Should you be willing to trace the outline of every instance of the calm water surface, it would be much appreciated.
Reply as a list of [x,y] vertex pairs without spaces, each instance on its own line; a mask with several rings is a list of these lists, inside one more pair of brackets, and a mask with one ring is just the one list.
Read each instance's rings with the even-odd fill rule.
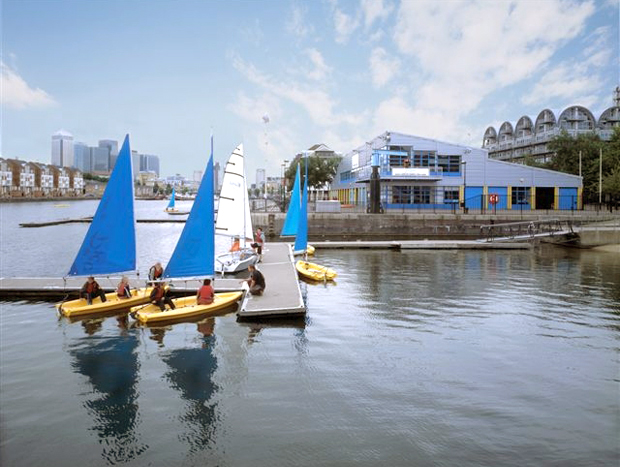
[[[340,271],[336,285],[303,285],[308,311],[306,320],[255,324],[237,323],[234,313],[195,323],[151,329],[133,326],[116,318],[71,323],[57,317],[52,303],[0,302],[0,390],[1,427],[0,464],[4,466],[57,465],[377,466],[617,466],[620,461],[619,341],[620,333],[620,258],[612,253],[550,249],[535,251],[318,251],[317,260]],[[54,208],[51,203],[0,205],[2,226],[2,276],[60,276],[69,268],[88,225],[79,224],[22,230],[17,223],[93,214],[97,202],[72,202],[68,208]],[[167,259],[183,226],[171,224],[138,224],[138,265],[144,273],[154,259]],[[159,216],[163,206],[150,201],[138,203],[138,218]]]

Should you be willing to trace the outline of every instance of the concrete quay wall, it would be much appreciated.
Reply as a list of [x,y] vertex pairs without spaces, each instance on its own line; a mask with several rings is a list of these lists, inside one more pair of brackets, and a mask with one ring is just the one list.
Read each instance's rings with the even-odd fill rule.
[[[487,214],[410,214],[401,212],[380,214],[350,213],[308,213],[308,229],[309,241],[334,240],[410,239],[466,239],[481,238],[481,226],[493,223],[498,224],[515,222],[546,221],[550,220],[571,221],[577,226],[611,219],[612,231],[620,227],[620,213],[613,216],[588,212],[576,212],[564,214],[556,212],[550,213],[533,211],[526,214],[516,213],[491,215]],[[255,212],[251,214],[254,227],[262,227],[269,239],[273,240],[278,239],[286,215],[282,213],[267,213]]]

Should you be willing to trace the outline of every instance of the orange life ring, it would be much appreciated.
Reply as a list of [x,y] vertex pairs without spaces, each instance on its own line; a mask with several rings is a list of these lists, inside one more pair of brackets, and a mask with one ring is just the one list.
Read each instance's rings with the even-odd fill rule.
[[497,194],[490,194],[489,197],[489,202],[492,204],[497,204],[499,201],[499,195]]

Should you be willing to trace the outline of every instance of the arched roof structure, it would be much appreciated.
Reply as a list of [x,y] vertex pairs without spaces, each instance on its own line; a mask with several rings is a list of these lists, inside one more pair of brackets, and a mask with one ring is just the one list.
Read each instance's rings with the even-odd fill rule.
[[543,133],[550,130],[554,128],[556,124],[556,117],[553,111],[547,108],[541,111],[538,115],[536,119],[535,126],[535,133]]
[[610,107],[603,112],[600,117],[598,121],[598,127],[602,129],[610,129],[616,126],[620,126],[620,107]]
[[591,112],[586,107],[575,105],[567,108],[561,113],[558,119],[558,125],[560,129],[571,130],[594,130],[596,125],[596,120]]
[[504,141],[508,139],[512,139],[513,137],[514,132],[513,127],[511,123],[507,121],[505,121],[501,126],[499,132],[498,138],[500,142]]
[[534,126],[530,117],[528,116],[522,116],[518,121],[515,128],[515,137],[518,138],[527,136],[531,136],[535,131]]
[[497,133],[494,127],[493,126],[489,126],[486,130],[484,134],[483,141],[483,147],[485,147],[489,145],[494,144],[497,142]]

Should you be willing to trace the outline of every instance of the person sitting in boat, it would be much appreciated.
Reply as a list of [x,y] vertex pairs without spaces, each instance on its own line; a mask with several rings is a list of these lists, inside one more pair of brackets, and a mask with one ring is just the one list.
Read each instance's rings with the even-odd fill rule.
[[117,287],[117,296],[122,299],[128,298],[132,298],[131,290],[127,276],[123,276],[120,282]]
[[249,265],[248,269],[250,273],[250,277],[246,281],[249,286],[249,292],[253,295],[262,295],[266,287],[264,275],[253,265]]
[[168,297],[166,288],[165,287],[165,283],[159,282],[155,282],[153,289],[150,295],[150,299],[152,304],[159,306],[160,310],[165,312],[165,307],[166,303],[173,311],[175,308],[174,302]]
[[80,297],[86,299],[88,305],[92,305],[92,299],[96,297],[100,298],[102,303],[106,302],[106,298],[105,294],[98,284],[95,280],[93,276],[89,276],[87,280],[82,287],[80,293]]
[[261,228],[260,227],[256,229],[255,238],[255,242],[251,244],[251,247],[255,249],[259,257],[259,263],[262,259],[262,249],[264,245],[265,241],[265,236]]
[[240,241],[239,237],[235,237],[231,246],[229,250],[229,252],[235,252],[240,251]]
[[160,262],[158,262],[150,268],[148,276],[150,281],[158,281],[162,279],[163,275],[163,268]]
[[214,300],[214,290],[210,279],[204,279],[203,284],[198,291],[197,296],[197,305],[205,305],[212,304]]

